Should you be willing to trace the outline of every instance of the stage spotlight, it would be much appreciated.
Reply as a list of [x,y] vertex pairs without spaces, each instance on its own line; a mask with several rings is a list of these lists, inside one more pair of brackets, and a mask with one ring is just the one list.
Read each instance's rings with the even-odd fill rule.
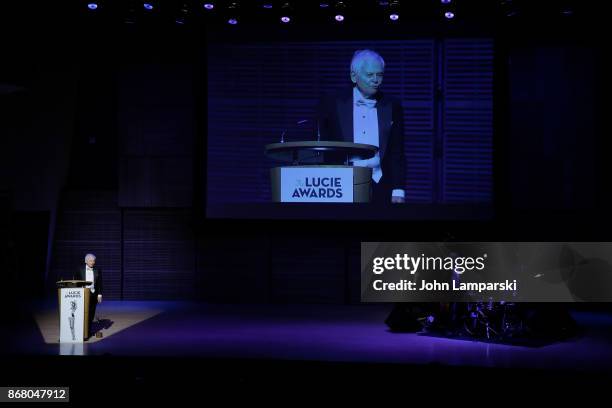
[[342,1],[337,1],[334,6],[334,11],[335,18],[334,16],[335,21],[339,22],[343,22],[345,19],[345,14],[346,4]]
[[330,4],[326,3],[323,2],[319,4],[320,8],[327,8],[330,6],[328,5]]
[[135,24],[138,19],[141,4],[144,8],[144,4],[136,0],[127,1],[125,7],[125,12],[123,16],[123,24]]
[[500,2],[501,12],[507,17],[515,17],[519,15],[520,14],[518,9],[512,0],[503,0],[501,1]]
[[399,20],[400,12],[400,3],[398,0],[394,0],[389,3],[389,19],[392,21],[397,21]]
[[228,16],[227,23],[231,25],[237,25],[240,20],[240,3],[238,2],[230,2],[227,7]]
[[143,6],[144,9],[149,11],[152,10],[153,10],[154,6],[152,4],[148,3],[144,3]]
[[443,16],[448,20],[454,19],[455,18],[455,14],[453,5],[451,0],[440,0],[441,4],[448,7],[444,7],[442,11],[443,12]]
[[281,6],[281,10],[280,15],[281,15],[280,19],[282,23],[288,23],[292,20],[293,12],[290,2],[286,2]]
[[97,10],[98,8],[98,4],[96,3],[88,3],[87,5],[88,9],[93,10]]
[[262,5],[262,7],[265,9],[271,9],[273,8],[273,4],[268,2],[267,2]]
[[175,23],[179,25],[184,25],[186,21],[187,17],[189,13],[189,8],[187,4],[185,3],[184,2],[178,11],[175,19]]
[[560,14],[564,17],[568,17],[573,16],[575,11],[574,7],[577,2],[570,0],[558,0],[556,5],[553,7],[557,8],[559,14]]
[[213,10],[215,7],[214,3],[210,2],[207,2],[203,4],[203,8],[207,10]]

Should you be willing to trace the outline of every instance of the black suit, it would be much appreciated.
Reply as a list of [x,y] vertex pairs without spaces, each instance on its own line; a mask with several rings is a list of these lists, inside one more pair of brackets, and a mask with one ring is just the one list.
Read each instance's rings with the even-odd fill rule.
[[[93,321],[95,314],[98,301],[97,300],[98,295],[102,295],[103,291],[103,281],[101,268],[93,267],[94,275],[94,286],[95,292],[91,294],[90,298],[89,309],[89,335],[93,335],[92,326]],[[86,266],[84,265],[78,269],[78,275],[74,278],[82,280],[86,280]]]
[[[379,139],[379,152],[381,163],[382,177],[378,184],[373,181],[374,193],[374,202],[381,200],[385,202],[390,202],[392,189],[405,189],[404,123],[401,102],[379,92],[375,96],[378,121]],[[322,97],[317,108],[317,118],[321,140],[330,140],[354,142],[353,125],[353,88],[348,88],[335,93]]]

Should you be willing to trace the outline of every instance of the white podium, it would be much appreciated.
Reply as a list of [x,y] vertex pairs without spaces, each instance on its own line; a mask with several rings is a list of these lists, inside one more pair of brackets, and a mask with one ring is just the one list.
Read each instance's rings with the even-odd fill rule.
[[57,281],[59,306],[60,343],[82,343],[87,336],[89,331],[88,322],[90,289],[83,287],[92,283],[85,281]]

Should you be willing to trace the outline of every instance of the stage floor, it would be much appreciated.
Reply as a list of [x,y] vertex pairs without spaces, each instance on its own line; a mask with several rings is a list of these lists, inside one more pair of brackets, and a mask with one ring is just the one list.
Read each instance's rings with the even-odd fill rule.
[[106,301],[99,306],[97,315],[105,326],[101,329],[104,336],[101,340],[93,338],[81,345],[58,345],[57,312],[53,305],[39,306],[36,311],[36,324],[17,333],[11,352],[23,355],[66,355],[146,357],[166,356],[171,357],[192,357],[216,359],[252,359],[371,363],[398,363],[416,365],[427,365],[514,368],[612,372],[612,314],[579,311],[573,314],[582,330],[582,334],[571,339],[539,347],[516,346],[424,336],[411,333],[391,333],[383,322],[391,309],[391,305],[224,305],[177,302]]

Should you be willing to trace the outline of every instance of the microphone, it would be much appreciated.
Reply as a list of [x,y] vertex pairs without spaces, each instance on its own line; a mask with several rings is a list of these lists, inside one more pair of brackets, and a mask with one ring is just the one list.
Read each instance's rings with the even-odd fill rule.
[[[313,121],[310,119],[304,119],[297,121],[296,124],[297,126]],[[281,134],[280,143],[284,143],[284,138],[289,128],[285,128]],[[320,141],[320,135],[319,122],[317,119],[317,141]]]

